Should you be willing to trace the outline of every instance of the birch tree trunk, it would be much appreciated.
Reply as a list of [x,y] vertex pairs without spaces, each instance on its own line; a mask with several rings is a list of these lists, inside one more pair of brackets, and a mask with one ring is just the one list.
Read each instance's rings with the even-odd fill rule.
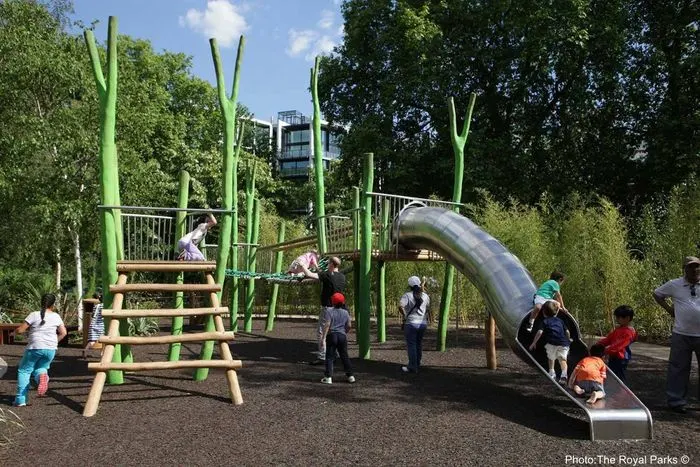
[[83,295],[82,268],[79,234],[75,231],[73,235],[74,245],[74,250],[76,270],[76,284],[78,327],[78,331],[83,331],[83,312],[84,312],[82,299]]

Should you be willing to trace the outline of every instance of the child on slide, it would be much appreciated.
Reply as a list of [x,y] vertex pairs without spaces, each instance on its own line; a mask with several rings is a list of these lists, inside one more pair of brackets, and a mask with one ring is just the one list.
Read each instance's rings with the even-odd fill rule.
[[297,276],[302,278],[305,277],[304,269],[302,265],[308,270],[317,269],[319,265],[319,261],[318,254],[316,250],[311,250],[296,258],[290,265],[287,271],[287,274]]
[[529,332],[533,331],[534,323],[538,315],[543,304],[551,300],[557,301],[564,312],[568,313],[564,305],[563,298],[560,290],[565,278],[564,274],[558,271],[553,271],[550,276],[550,279],[544,282],[535,293],[533,301],[534,303],[534,308],[531,314],[527,330]]
[[569,383],[569,386],[577,395],[582,397],[589,396],[586,402],[592,404],[605,397],[604,384],[607,374],[606,366],[602,358],[605,352],[605,347],[600,344],[594,344],[590,349],[590,356],[582,359],[577,365],[572,373]]
[[199,217],[197,221],[197,227],[192,231],[187,234],[178,241],[178,248],[180,252],[177,260],[194,261],[203,261],[205,260],[204,256],[197,246],[204,237],[210,228],[218,223],[212,214],[208,214]]
[[554,368],[555,361],[559,361],[561,372],[559,383],[566,386],[568,379],[567,374],[568,369],[567,360],[571,342],[570,338],[570,334],[563,321],[557,315],[559,311],[559,303],[555,301],[548,301],[542,307],[545,318],[540,325],[532,343],[529,347],[530,351],[534,351],[540,338],[544,335],[545,348],[547,355],[549,370],[549,376],[554,380],[556,376]]

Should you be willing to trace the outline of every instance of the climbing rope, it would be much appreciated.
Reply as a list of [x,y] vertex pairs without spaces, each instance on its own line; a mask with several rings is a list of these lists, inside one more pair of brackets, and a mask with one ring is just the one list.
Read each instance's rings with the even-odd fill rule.
[[[263,279],[269,282],[284,284],[309,283],[313,283],[314,280],[302,276],[283,273],[265,273],[259,272],[241,271],[227,268],[225,273],[227,277],[235,277],[243,279],[251,279],[255,280],[259,279]],[[319,260],[318,270],[327,271],[328,268],[329,258],[324,257]]]

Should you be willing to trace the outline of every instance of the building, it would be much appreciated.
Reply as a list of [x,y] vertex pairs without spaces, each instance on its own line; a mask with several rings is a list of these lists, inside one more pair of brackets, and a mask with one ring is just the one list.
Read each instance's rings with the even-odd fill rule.
[[[276,151],[276,167],[280,177],[292,179],[303,179],[309,177],[310,170],[313,166],[314,155],[312,119],[295,110],[279,112],[276,120],[267,121],[253,118],[248,120],[258,128],[266,130],[262,132],[269,138],[269,143],[275,145]],[[342,130],[330,129],[328,123],[321,120],[321,137],[323,148],[323,161],[324,169],[328,170],[331,161],[339,158],[340,154],[338,143],[338,136]]]

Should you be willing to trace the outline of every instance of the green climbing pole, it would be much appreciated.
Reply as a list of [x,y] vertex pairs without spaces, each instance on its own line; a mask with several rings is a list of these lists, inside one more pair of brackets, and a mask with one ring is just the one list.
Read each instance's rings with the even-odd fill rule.
[[372,153],[365,153],[363,168],[363,182],[361,204],[361,218],[360,235],[361,239],[360,250],[360,271],[359,275],[360,289],[358,304],[356,306],[359,310],[358,332],[359,358],[370,359],[370,322],[371,300],[370,291],[371,269],[372,238],[371,197],[368,193],[372,191],[374,176]]
[[[276,283],[272,285],[271,297],[268,305],[268,309],[266,325],[265,331],[272,331],[274,327],[274,321],[276,312],[276,308],[279,289],[279,284]],[[283,251],[282,250],[275,252],[275,274],[281,274],[283,262]],[[283,243],[285,238],[285,222],[281,220],[278,234],[277,243]]]
[[[255,273],[256,267],[257,244],[259,237],[260,201],[254,198],[253,206],[252,225],[252,229],[249,243],[251,244],[247,263],[247,270],[251,273]],[[252,321],[254,309],[255,293],[255,279],[249,279],[246,290],[246,306],[244,324],[244,328],[246,332],[252,332]]]
[[[237,101],[240,77],[240,69],[245,41],[242,35],[239,41],[233,81],[233,86],[230,99],[226,94],[222,65],[216,39],[210,39],[210,45],[216,71],[218,96],[224,123],[223,197],[224,208],[227,212],[223,213],[220,228],[215,277],[215,282],[223,287],[231,243],[233,218],[237,218],[237,213],[233,212],[235,195],[237,191],[236,181],[237,163],[234,152]],[[207,341],[202,346],[199,359],[206,360],[211,359],[214,345],[214,341]],[[194,379],[198,381],[205,380],[209,372],[208,368],[198,368],[194,374]],[[215,330],[213,316],[207,316],[205,331],[210,332]]]
[[[246,226],[245,239],[246,245],[245,249],[246,271],[251,272],[252,251],[251,247],[255,221],[254,216],[255,188],[255,182],[257,167],[255,163],[251,165],[250,161],[246,167],[245,193],[246,213]],[[249,278],[246,285],[245,313],[244,317],[246,333],[251,331],[248,328],[249,314],[252,318],[252,309],[254,298],[254,293],[255,281]]]
[[[234,173],[233,184],[234,188],[233,199],[233,203],[236,213],[233,218],[233,222],[231,240],[231,245],[233,245],[231,257],[231,266],[234,270],[238,268],[239,247],[238,242],[238,208],[237,169],[243,138],[245,131],[245,122],[241,120],[239,128],[238,137],[235,149],[234,160]],[[231,331],[238,331],[238,313],[239,291],[239,277],[232,277],[231,282],[231,299],[229,323]]]
[[317,221],[317,233],[319,253],[324,255],[327,251],[327,245],[325,227],[325,208],[324,203],[325,195],[323,165],[323,150],[321,129],[320,106],[318,95],[318,73],[320,61],[320,57],[316,57],[314,67],[311,71],[311,88],[313,104],[313,118],[312,122],[313,132],[314,164],[314,171],[316,190],[315,208],[314,210]]
[[[190,176],[187,171],[181,170],[179,180],[178,208],[182,209],[186,209],[188,205]],[[178,241],[186,234],[186,211],[178,211],[176,214],[175,237],[174,251],[178,252]],[[184,318],[181,316],[176,316],[172,318],[172,335],[181,335],[183,331]],[[169,347],[168,361],[178,361],[180,357],[181,343],[171,343]],[[182,309],[184,306],[184,292],[180,291],[175,293],[175,298],[174,309]],[[180,272],[177,277],[176,284],[184,284],[184,273]]]
[[[353,222],[353,250],[356,252],[360,252],[360,247],[361,243],[360,238],[360,224],[361,220],[360,201],[360,187],[353,187],[353,199],[354,203]],[[354,314],[356,333],[358,337],[361,335],[360,327],[358,302],[360,295],[360,263],[359,259],[353,259],[353,272],[354,296],[356,300],[354,308]]]
[[[455,162],[453,196],[453,202],[460,203],[461,199],[464,168],[464,148],[467,141],[476,95],[472,92],[461,133],[458,134],[455,107],[453,98],[449,99],[448,103],[450,123],[450,132],[454,155]],[[451,302],[454,279],[454,267],[448,263],[446,264],[445,273],[440,310],[438,327],[437,346],[438,351],[446,351],[446,346],[447,327],[449,320],[449,311]],[[458,206],[454,206],[453,211],[458,212]]]
[[[91,62],[99,100],[99,159],[101,204],[106,205],[119,205],[118,163],[115,138],[117,89],[118,70],[117,65],[117,18],[110,15],[108,27],[107,63],[108,71],[107,80],[105,80],[93,32],[89,30],[85,31],[84,35]],[[100,212],[101,234],[101,250],[102,280],[103,284],[115,284],[118,276],[116,266],[119,255],[118,242],[119,231],[121,227],[114,211],[106,209]],[[107,380],[110,384],[123,384],[123,372],[116,370],[109,370]],[[104,308],[112,307],[113,297],[108,287],[104,287],[103,294]],[[122,362],[122,350],[120,345],[116,345],[112,362],[118,363]]]
[[[377,307],[377,338],[379,343],[386,342],[386,263],[381,260],[377,262],[378,274]],[[379,242],[381,251],[387,251],[389,248],[389,219],[390,201],[385,198],[381,210],[381,232]]]

